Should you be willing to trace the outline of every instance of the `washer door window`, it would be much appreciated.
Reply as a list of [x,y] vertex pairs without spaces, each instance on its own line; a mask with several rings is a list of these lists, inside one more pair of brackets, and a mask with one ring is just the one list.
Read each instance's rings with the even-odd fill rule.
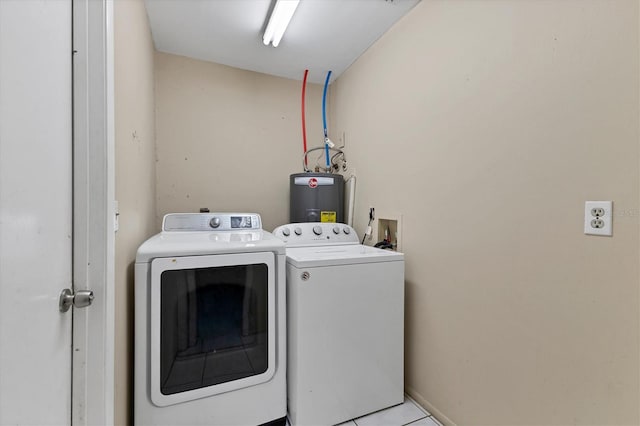
[[151,343],[150,347],[151,377],[151,401],[158,406],[164,406],[243,388],[271,380],[275,371],[275,284],[274,253],[266,252],[153,259],[151,266]]

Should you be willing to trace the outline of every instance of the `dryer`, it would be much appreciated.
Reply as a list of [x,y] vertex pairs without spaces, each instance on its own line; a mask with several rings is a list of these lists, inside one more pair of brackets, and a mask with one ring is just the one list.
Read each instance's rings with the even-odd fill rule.
[[347,225],[332,223],[293,223],[278,227],[273,231],[275,236],[283,240],[287,246],[288,372],[288,405],[289,419],[292,425],[333,425],[404,402],[404,257],[402,253],[361,245],[354,229]]
[[263,229],[259,214],[243,213],[217,213],[195,214],[168,214],[163,219],[162,232],[143,243],[138,250],[135,267],[134,421],[136,425],[233,425],[284,424],[286,415],[286,342],[285,247],[281,241]]

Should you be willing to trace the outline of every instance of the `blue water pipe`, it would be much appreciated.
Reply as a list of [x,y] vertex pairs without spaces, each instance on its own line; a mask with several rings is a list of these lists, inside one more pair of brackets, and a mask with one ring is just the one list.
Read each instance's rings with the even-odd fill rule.
[[326,161],[326,165],[328,171],[330,168],[329,147],[328,140],[328,136],[326,114],[326,101],[327,91],[332,71],[328,71],[325,82],[323,94],[322,107],[322,112],[324,132],[325,153]]

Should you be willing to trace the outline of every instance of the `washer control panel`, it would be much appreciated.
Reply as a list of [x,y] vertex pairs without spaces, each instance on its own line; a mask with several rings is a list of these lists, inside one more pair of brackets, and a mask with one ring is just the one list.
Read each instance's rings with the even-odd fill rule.
[[250,230],[260,230],[262,226],[260,215],[255,213],[175,213],[164,215],[162,230],[166,232],[205,231],[227,231]]
[[329,244],[350,244],[359,243],[357,234],[351,226],[339,223],[331,223],[309,222],[307,223],[291,223],[277,227],[273,232],[275,236],[285,242],[288,247],[299,246]]

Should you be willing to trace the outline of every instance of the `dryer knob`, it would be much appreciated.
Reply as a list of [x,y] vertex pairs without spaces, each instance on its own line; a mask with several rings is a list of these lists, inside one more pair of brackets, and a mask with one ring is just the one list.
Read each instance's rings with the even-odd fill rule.
[[344,234],[349,235],[350,233],[350,228],[346,227],[343,230]]
[[321,235],[323,231],[321,226],[314,226],[313,229],[314,234],[319,235]]
[[290,231],[289,228],[283,228],[282,230],[282,234],[286,237],[288,237],[290,235]]
[[219,217],[214,217],[210,220],[209,225],[214,229],[219,227],[221,223],[221,221]]
[[296,227],[294,230],[294,233],[299,236],[302,234],[302,229],[300,227]]
[[333,226],[333,233],[337,235],[341,232],[340,231],[339,227],[335,226],[334,228]]

